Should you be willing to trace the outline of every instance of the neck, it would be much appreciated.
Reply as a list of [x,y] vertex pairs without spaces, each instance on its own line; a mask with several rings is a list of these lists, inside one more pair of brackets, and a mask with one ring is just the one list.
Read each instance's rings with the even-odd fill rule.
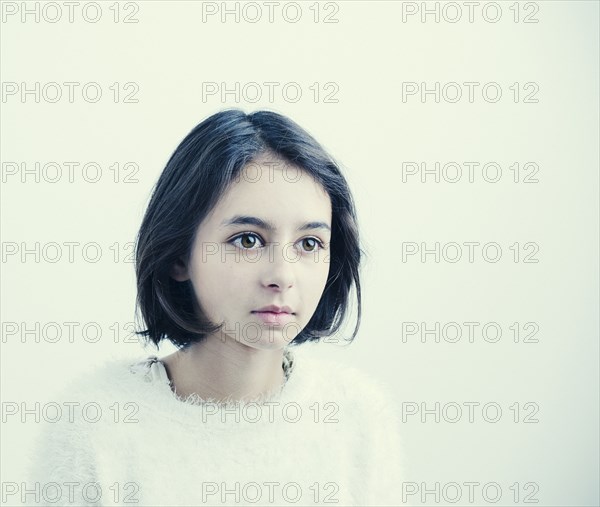
[[262,350],[253,348],[226,336],[210,336],[201,342],[192,345],[184,350],[180,350],[161,359],[177,395],[184,398],[190,395],[196,395],[203,399],[242,401],[256,399],[282,386],[286,380],[282,366],[283,360],[283,349]]

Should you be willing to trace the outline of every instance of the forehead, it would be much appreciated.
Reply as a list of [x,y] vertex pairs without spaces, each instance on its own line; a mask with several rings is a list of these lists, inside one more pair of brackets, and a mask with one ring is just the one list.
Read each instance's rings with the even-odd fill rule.
[[222,196],[211,214],[219,220],[228,215],[234,214],[247,215],[259,215],[275,223],[288,221],[297,222],[306,219],[331,222],[331,201],[325,189],[306,171],[279,158],[263,154],[261,157],[243,167],[237,177]]

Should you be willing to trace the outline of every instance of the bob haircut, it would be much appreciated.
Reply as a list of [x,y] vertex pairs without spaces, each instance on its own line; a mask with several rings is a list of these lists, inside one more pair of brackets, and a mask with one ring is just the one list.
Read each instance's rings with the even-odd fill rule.
[[314,314],[306,326],[289,344],[297,345],[335,334],[346,317],[350,290],[355,283],[358,306],[357,324],[352,335],[347,341],[352,341],[358,332],[361,316],[361,296],[359,268],[362,257],[354,203],[347,183],[335,162],[314,138],[289,118],[274,112],[263,110],[247,114],[236,107],[220,111],[201,122],[186,136],[173,153],[155,185],[137,237],[135,249],[135,267],[137,282],[136,316],[138,306],[148,329],[134,332],[157,347],[162,339],[170,340],[178,349],[183,349],[221,329],[221,325],[210,322],[198,304],[190,279],[181,283],[170,277],[171,268],[178,259],[189,261],[197,228],[245,166],[264,154],[269,154],[308,173],[320,183],[331,199],[332,211],[332,224],[329,273],[324,290]]

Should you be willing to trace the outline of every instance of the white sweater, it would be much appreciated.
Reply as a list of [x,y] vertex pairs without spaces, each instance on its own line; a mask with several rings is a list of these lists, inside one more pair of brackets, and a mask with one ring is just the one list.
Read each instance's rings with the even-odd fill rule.
[[135,505],[142,506],[257,505],[336,505],[340,506],[401,505],[403,468],[398,412],[387,386],[354,367],[312,356],[300,347],[287,349],[284,359],[290,363],[287,380],[282,388],[255,401],[219,404],[190,397],[184,400],[172,391],[164,366],[156,357],[112,360],[83,376],[56,401],[63,408],[60,420],[51,423],[48,415],[32,456],[26,497],[20,500],[29,505]]

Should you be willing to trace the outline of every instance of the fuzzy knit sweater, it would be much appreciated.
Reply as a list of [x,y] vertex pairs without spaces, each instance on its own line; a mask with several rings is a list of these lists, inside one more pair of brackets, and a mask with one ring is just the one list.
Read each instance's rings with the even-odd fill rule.
[[283,366],[286,378],[282,387],[253,400],[218,402],[192,396],[182,399],[172,388],[163,364],[156,356],[109,360],[81,377],[55,400],[63,409],[59,421],[44,417],[42,430],[30,456],[30,476],[22,502],[27,505],[96,505],[178,506],[229,505],[311,506],[316,505],[360,506],[401,505],[401,485],[404,469],[398,412],[388,387],[354,367],[327,359],[313,357],[299,346],[285,350]]

